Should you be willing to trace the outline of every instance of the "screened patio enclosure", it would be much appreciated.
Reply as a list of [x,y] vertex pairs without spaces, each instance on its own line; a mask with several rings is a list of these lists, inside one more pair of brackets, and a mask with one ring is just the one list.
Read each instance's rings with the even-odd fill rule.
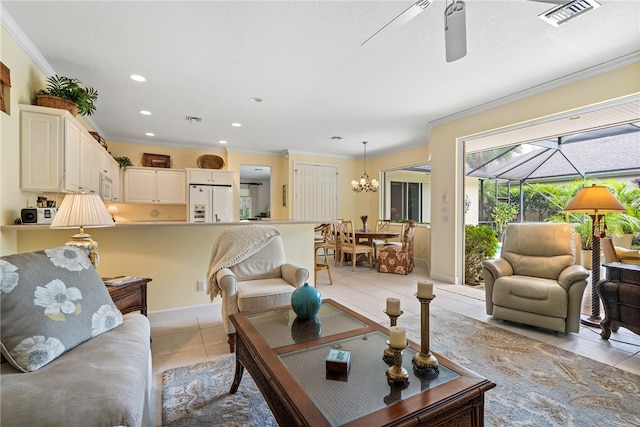
[[[506,200],[498,195],[514,187],[520,187],[520,198],[524,197],[522,187],[526,181],[533,182],[551,182],[566,183],[577,179],[592,178],[596,179],[640,177],[640,121],[560,137],[470,153],[466,154],[466,175],[480,179],[480,192],[495,191],[495,200],[502,200],[522,206],[522,200]],[[480,223],[492,222],[490,218],[479,218]],[[482,204],[483,197],[479,197]],[[481,206],[480,212],[484,211]]]

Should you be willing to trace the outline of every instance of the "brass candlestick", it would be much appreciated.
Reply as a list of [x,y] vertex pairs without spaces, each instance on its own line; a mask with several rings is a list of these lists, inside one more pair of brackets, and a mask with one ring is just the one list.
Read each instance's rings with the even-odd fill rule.
[[414,369],[414,373],[419,376],[424,374],[431,370],[439,371],[439,364],[436,357],[430,352],[429,331],[429,304],[435,297],[435,295],[430,298],[426,298],[420,297],[416,295],[421,305],[421,351],[413,356],[412,362]]
[[[385,349],[383,355],[383,360],[387,365],[391,366],[394,362],[394,353],[389,344]],[[390,319],[390,327],[397,326],[397,320],[403,313],[402,309],[399,314],[389,314],[385,308],[384,313],[388,315]]]
[[386,341],[393,353],[393,364],[386,372],[388,385],[392,385],[396,384],[401,385],[405,385],[409,383],[409,378],[407,370],[402,366],[402,362],[403,348],[396,348],[390,346],[390,341]]

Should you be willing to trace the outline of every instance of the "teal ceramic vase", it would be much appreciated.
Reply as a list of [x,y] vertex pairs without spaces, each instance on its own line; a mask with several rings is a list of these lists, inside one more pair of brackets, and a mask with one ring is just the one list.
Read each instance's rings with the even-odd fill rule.
[[301,287],[297,288],[291,295],[291,303],[293,310],[300,319],[310,319],[316,316],[321,307],[322,299],[320,291],[306,283]]

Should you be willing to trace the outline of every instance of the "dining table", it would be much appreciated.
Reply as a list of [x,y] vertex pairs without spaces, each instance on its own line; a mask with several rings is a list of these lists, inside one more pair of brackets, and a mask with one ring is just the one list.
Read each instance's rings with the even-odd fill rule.
[[370,247],[374,245],[374,240],[384,240],[398,237],[400,234],[399,232],[395,232],[387,231],[383,232],[373,231],[356,230],[354,233],[356,242],[360,242],[365,239]]
[[383,231],[385,232],[375,231],[354,230],[355,242],[361,243],[359,242],[366,240],[366,243],[374,249],[372,253],[374,266],[377,261],[377,251],[375,251],[375,240],[382,240],[391,239],[400,236],[400,232]]

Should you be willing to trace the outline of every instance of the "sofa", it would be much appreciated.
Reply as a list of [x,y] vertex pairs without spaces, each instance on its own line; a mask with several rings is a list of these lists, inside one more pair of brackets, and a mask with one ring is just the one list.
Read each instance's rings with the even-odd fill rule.
[[486,313],[496,318],[526,324],[559,332],[578,332],[580,327],[580,315],[582,299],[587,283],[588,271],[580,265],[579,239],[571,224],[557,223],[520,223],[508,225],[505,232],[500,258],[483,261],[483,276],[485,281],[486,303]]
[[150,324],[146,317],[135,312],[123,316],[114,304],[103,282],[83,250],[71,246],[63,246],[55,248],[0,257],[0,337],[3,362],[0,366],[0,426],[148,426],[151,389],[151,378]]

